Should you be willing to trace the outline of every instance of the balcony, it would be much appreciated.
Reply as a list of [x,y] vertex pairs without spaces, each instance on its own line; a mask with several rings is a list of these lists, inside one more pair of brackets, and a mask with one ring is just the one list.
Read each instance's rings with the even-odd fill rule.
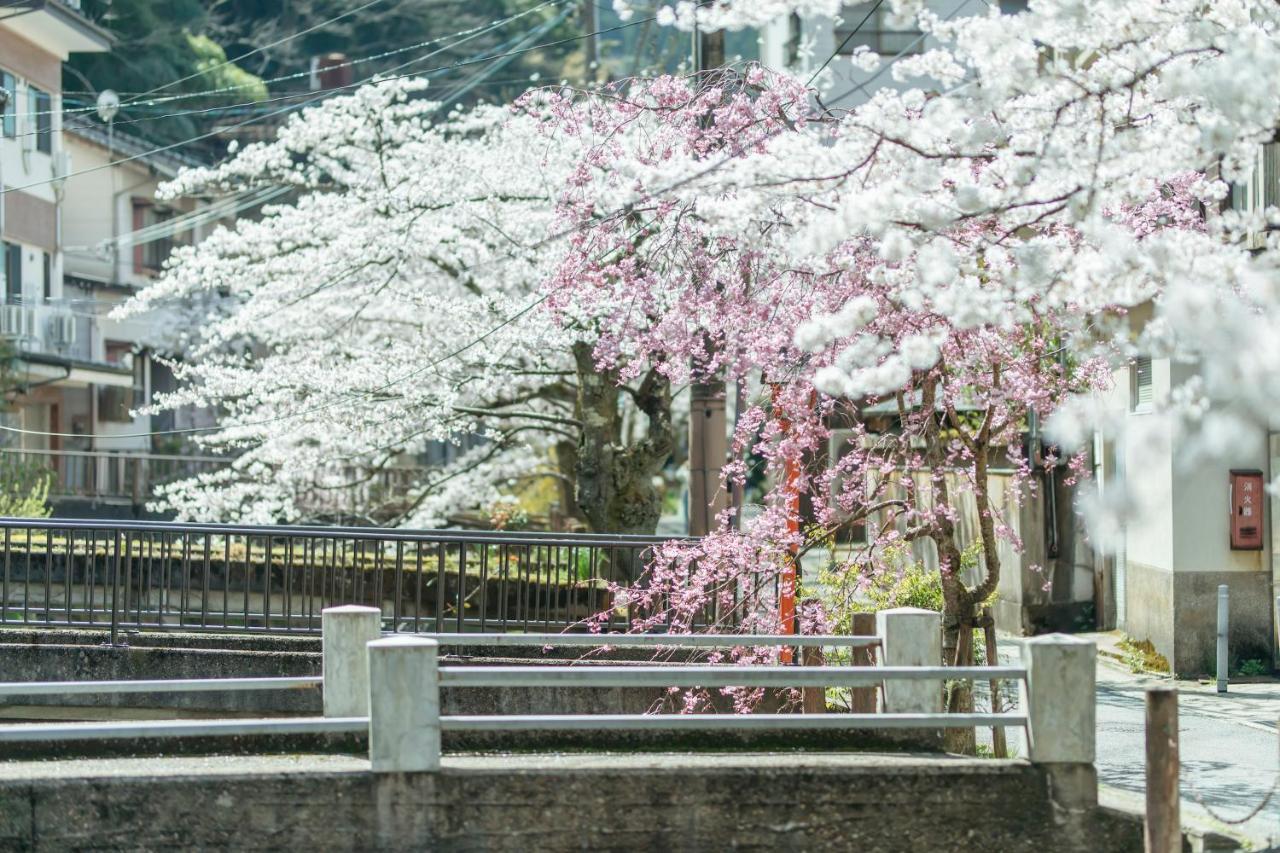
[[35,470],[48,472],[50,479],[49,499],[56,505],[69,500],[88,501],[95,504],[141,506],[154,497],[157,486],[217,470],[229,464],[226,458],[155,454],[132,451],[90,451],[6,448],[0,448],[0,458],[11,464],[17,463]]
[[96,315],[67,301],[9,297],[0,306],[0,342],[8,344],[23,367],[22,373],[28,387],[47,385],[82,388],[91,385],[132,387],[134,380],[129,367],[104,362],[102,354],[102,339]]

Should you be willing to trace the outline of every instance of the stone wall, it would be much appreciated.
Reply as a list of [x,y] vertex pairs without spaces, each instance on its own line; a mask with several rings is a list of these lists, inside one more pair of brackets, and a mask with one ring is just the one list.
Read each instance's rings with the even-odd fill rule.
[[96,775],[66,777],[45,770],[25,779],[0,771],[0,848],[14,851],[199,849],[343,851],[388,850],[475,851],[657,851],[764,850],[892,852],[1001,851],[1005,853],[1117,853],[1142,849],[1141,825],[1098,808],[1086,790],[1094,783],[1092,767],[1065,766],[1054,771],[1017,761],[842,755],[756,755],[732,756],[495,756],[449,759],[440,773],[374,776],[365,770],[309,770],[306,756],[299,756],[295,772],[234,772],[171,758],[150,772],[100,769]]

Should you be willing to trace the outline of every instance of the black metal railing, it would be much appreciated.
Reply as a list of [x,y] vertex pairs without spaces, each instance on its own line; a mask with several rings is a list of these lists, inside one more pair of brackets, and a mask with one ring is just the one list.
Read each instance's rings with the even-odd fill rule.
[[114,644],[122,631],[138,629],[318,633],[322,608],[343,604],[366,604],[381,607],[389,631],[572,631],[596,614],[610,612],[606,628],[623,629],[628,616],[613,604],[610,584],[627,584],[648,563],[652,547],[668,539],[643,536],[291,526],[260,526],[65,519],[0,519],[0,624],[110,628]]

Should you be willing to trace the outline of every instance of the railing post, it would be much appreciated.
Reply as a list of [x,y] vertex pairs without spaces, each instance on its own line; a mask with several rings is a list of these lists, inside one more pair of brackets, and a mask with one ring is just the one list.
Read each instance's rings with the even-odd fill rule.
[[1029,639],[1022,644],[1022,655],[1027,674],[1021,688],[1021,706],[1027,720],[1028,757],[1035,763],[1093,764],[1095,757],[1096,735],[1096,646],[1094,642],[1069,635],[1054,634]]
[[322,659],[324,716],[329,717],[361,717],[369,714],[369,676],[367,644],[381,637],[381,612],[378,608],[356,605],[345,605],[322,610]]
[[369,747],[372,770],[377,773],[437,771],[441,763],[441,740],[437,641],[409,635],[400,635],[370,642],[367,647],[369,674]]
[[[855,687],[850,689],[850,713],[875,713],[879,692],[875,685],[865,687]],[[853,613],[851,621],[852,634],[862,636],[877,634],[876,613]],[[875,647],[853,647],[851,654],[851,663],[855,666],[875,666]]]
[[1176,688],[1168,686],[1149,687],[1146,692],[1146,718],[1145,722],[1146,776],[1145,853],[1180,853],[1182,846],[1180,818],[1178,708],[1178,696]]
[[[876,630],[881,642],[879,660],[881,666],[920,666],[937,667],[942,665],[941,615],[934,611],[915,608],[896,608],[876,612]],[[943,710],[942,693],[935,681],[890,680],[883,683],[881,711],[887,713],[939,713]]]

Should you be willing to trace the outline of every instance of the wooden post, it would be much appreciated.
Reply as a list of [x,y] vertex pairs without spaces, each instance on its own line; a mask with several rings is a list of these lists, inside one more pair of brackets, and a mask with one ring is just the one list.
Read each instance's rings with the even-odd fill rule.
[[[878,688],[874,686],[854,687],[850,689],[850,712],[855,713],[876,713]],[[852,614],[852,634],[856,636],[868,636],[876,634],[876,621],[874,613],[869,612]],[[875,648],[871,646],[852,648],[852,666],[875,666]]]
[[[982,623],[984,634],[986,661],[988,666],[999,666],[999,660],[994,620],[991,608],[987,607],[982,610]],[[993,738],[993,755],[997,758],[1008,758],[1008,752],[1005,731],[1003,727],[996,726],[992,728]],[[990,684],[991,700],[991,712],[997,714],[1002,712],[1002,703],[999,689],[1001,683],[997,680],[991,680]]]
[[1165,686],[1149,687],[1146,692],[1146,790],[1145,853],[1178,853],[1182,850],[1180,820],[1178,720],[1178,704],[1176,688]]
[[[802,708],[804,714],[826,713],[825,687],[807,687],[802,689]],[[823,650],[818,647],[806,647],[802,648],[801,657],[803,666],[823,666],[825,662]]]

